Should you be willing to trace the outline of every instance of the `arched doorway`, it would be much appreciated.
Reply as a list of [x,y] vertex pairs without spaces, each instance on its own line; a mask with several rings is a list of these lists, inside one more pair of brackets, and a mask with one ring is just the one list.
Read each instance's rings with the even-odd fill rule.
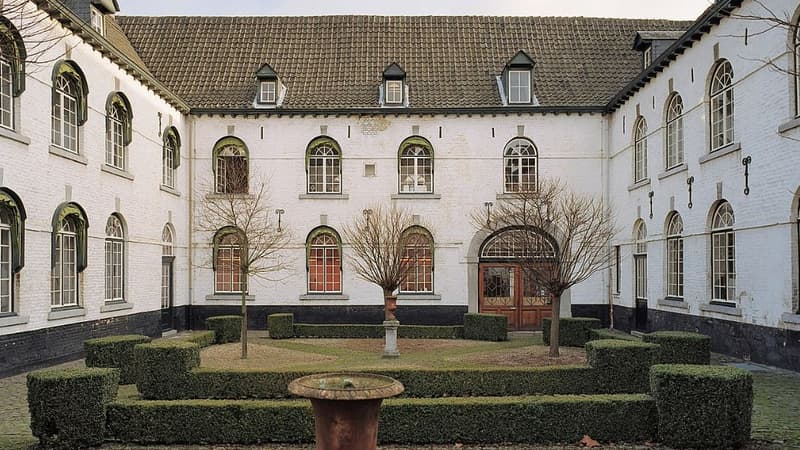
[[551,317],[551,301],[548,295],[537,283],[530,270],[524,268],[529,264],[553,264],[555,249],[551,240],[541,233],[535,233],[534,239],[530,239],[532,232],[517,228],[507,228],[490,235],[481,246],[479,264],[479,287],[478,310],[482,313],[500,314],[508,316],[509,330],[541,330],[543,318]]

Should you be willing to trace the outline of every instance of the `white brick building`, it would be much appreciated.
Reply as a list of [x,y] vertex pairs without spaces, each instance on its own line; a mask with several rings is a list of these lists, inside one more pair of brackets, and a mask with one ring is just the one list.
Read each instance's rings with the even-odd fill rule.
[[[403,323],[459,323],[464,312],[485,310],[491,297],[517,328],[537,328],[549,307],[529,295],[511,256],[499,259],[486,250],[497,241],[470,221],[471,213],[540,177],[559,177],[577,191],[595,192],[614,203],[621,232],[613,249],[620,263],[570,290],[562,315],[594,315],[624,330],[686,329],[711,334],[715,350],[795,369],[800,368],[798,177],[792,171],[799,130],[794,36],[788,27],[744,17],[767,15],[755,1],[718,1],[694,22],[612,19],[452,17],[164,18],[113,17],[118,8],[113,0],[33,1],[0,22],[0,88],[0,231],[4,248],[0,294],[0,373],[77,354],[86,337],[126,332],[156,335],[166,328],[202,327],[204,317],[237,311],[236,285],[222,275],[229,249],[221,242],[214,256],[213,235],[197,231],[195,212],[211,188],[233,190],[222,171],[246,164],[252,177],[265,176],[270,184],[270,210],[282,209],[281,222],[294,238],[284,255],[293,268],[278,282],[250,281],[251,327],[264,328],[267,313],[289,311],[307,322],[379,322],[383,309],[380,289],[357,278],[347,265],[348,243],[340,240],[344,225],[372,204],[394,204],[408,209],[428,231],[420,277],[400,294],[398,316]],[[799,4],[794,0],[769,0],[770,9],[796,25]],[[45,35],[55,44],[44,50],[30,43]],[[34,33],[26,24],[44,17],[44,31]],[[163,245],[165,226],[172,238],[171,250]],[[112,217],[119,220],[121,231],[106,227]],[[206,266],[216,256],[216,271]]]

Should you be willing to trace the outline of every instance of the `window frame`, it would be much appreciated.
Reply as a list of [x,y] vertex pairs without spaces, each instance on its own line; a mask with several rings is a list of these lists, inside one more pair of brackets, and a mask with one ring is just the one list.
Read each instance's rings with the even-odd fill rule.
[[113,103],[107,111],[106,122],[106,147],[105,164],[123,171],[127,170],[127,144],[125,141],[125,130],[127,119],[127,113],[123,108]]
[[[429,194],[434,192],[434,160],[432,147],[426,142],[407,142],[402,145],[398,154],[398,194]],[[403,182],[410,178],[411,184]],[[422,185],[419,184],[420,180],[424,181]],[[407,185],[410,189],[404,189]],[[417,189],[420,185],[422,189]]]
[[[306,189],[309,194],[342,194],[342,154],[338,144],[331,140],[323,138],[313,140],[307,152],[306,172],[307,178]],[[329,184],[328,180],[329,178],[333,179]],[[318,190],[319,186],[323,189]]]
[[0,46],[0,127],[13,131],[15,128],[15,114],[14,77],[13,66],[6,58]]
[[[716,205],[711,220],[711,303],[726,306],[733,306],[737,305],[736,296],[736,261],[735,216],[732,207],[728,201],[723,200]],[[719,270],[724,266],[724,273]],[[723,293],[725,298],[717,293]],[[717,283],[718,278],[723,281]],[[724,249],[724,255],[720,254]]]
[[[230,136],[221,139],[215,144],[213,152],[214,193],[220,195],[241,195],[249,193],[249,152],[247,146],[238,138]],[[242,185],[229,188],[227,187],[233,183],[227,176],[230,166],[235,158],[240,160],[241,170],[244,170],[244,179],[240,181]],[[238,154],[223,154],[230,151]]]
[[[518,137],[509,141],[504,148],[503,155],[503,187],[504,193],[535,192],[538,190],[538,171],[539,167],[538,154],[538,149],[534,143],[529,139],[522,137]],[[526,174],[528,178],[533,177],[533,181],[528,180],[523,182],[523,168],[529,168]],[[524,147],[528,148],[533,153],[526,155],[518,151]],[[514,163],[516,163],[516,175],[514,175]]]
[[[215,239],[216,243],[214,250],[214,293],[226,295],[231,294],[241,294],[244,287],[243,279],[245,275],[241,273],[242,246],[239,240],[238,232],[234,231],[224,232],[220,231]],[[227,281],[224,276],[228,277]],[[230,289],[223,289],[226,287]]]
[[116,214],[112,214],[107,221],[105,230],[104,249],[105,262],[104,265],[105,274],[104,278],[105,284],[105,293],[104,298],[106,303],[125,302],[126,274],[125,228],[121,217]]
[[90,5],[90,27],[102,35],[105,35],[104,15],[99,9],[92,5]]
[[[278,96],[278,85],[277,80],[261,80],[259,84],[259,103],[266,104],[276,104]],[[271,89],[267,89],[267,88],[271,86]]]
[[668,170],[674,168],[683,164],[685,160],[684,145],[684,133],[683,120],[684,110],[682,98],[678,93],[674,92],[669,98],[666,105],[665,118],[665,169]]
[[648,300],[647,258],[648,254],[647,249],[647,230],[645,222],[641,219],[635,224],[634,235],[634,246],[633,250],[634,264],[634,300]]
[[[54,257],[55,265],[52,269],[51,278],[51,309],[80,307],[79,288],[80,284],[78,266],[78,256],[79,244],[78,240],[79,226],[72,217],[63,217],[55,238]],[[65,301],[65,279],[71,279],[70,302]],[[65,251],[65,243],[72,245],[67,248],[68,252]],[[65,266],[72,268],[65,271]],[[65,256],[71,257],[65,261]]]
[[633,142],[634,140],[633,157],[634,162],[633,173],[634,177],[633,182],[636,183],[644,181],[648,179],[648,148],[647,135],[648,129],[646,120],[643,116],[639,116],[634,125]]
[[27,53],[24,41],[15,25],[7,17],[0,17],[0,60],[4,61],[7,66],[7,81],[5,85],[8,116],[5,122],[0,116],[0,127],[16,131],[19,111],[17,99],[25,91],[26,77],[25,65],[27,60]]
[[679,213],[673,212],[669,217],[665,233],[666,239],[666,269],[667,273],[666,284],[667,289],[666,296],[669,300],[684,301],[684,281],[685,277],[684,248],[684,240],[683,233],[684,227],[682,218]]
[[[508,92],[508,100],[509,104],[530,104],[532,99],[531,78],[532,78],[530,69],[508,69],[508,81],[509,85]],[[523,89],[526,94],[526,97],[522,97]],[[521,77],[523,73],[525,77],[524,83]],[[515,75],[517,75],[517,80],[513,79]]]
[[[76,89],[75,80],[65,74],[59,74],[56,79],[56,85],[54,85],[53,114],[52,112],[52,145],[69,152],[79,154],[80,150],[79,121],[79,100],[77,96],[73,91]],[[66,120],[65,116],[71,120]]]
[[723,59],[718,61],[712,73],[709,89],[709,122],[710,152],[716,151],[734,142],[735,138],[735,117],[734,74],[732,64],[727,60]]
[[[342,294],[342,253],[341,240],[338,234],[332,229],[326,227],[313,230],[307,240],[306,259],[307,281],[307,293],[324,295],[329,294]],[[327,278],[330,274],[335,278],[331,281]],[[324,237],[327,241],[319,243]],[[321,285],[322,289],[313,289]],[[321,276],[321,281],[316,277]],[[315,263],[320,260],[320,264]]]
[[[402,262],[401,266],[406,267],[406,274],[398,289],[398,294],[432,294],[434,291],[434,243],[433,238],[429,231],[421,227],[416,226],[406,230],[403,234],[404,240]],[[410,273],[414,274],[412,282],[410,275]],[[422,259],[420,259],[420,252],[422,252]]]
[[402,105],[404,101],[404,81],[401,79],[386,79],[384,82],[384,103],[388,105]]
[[169,126],[163,133],[162,156],[162,174],[161,185],[174,190],[177,174],[177,169],[180,165],[180,144],[181,146],[180,136],[174,126]]
[[795,117],[800,117],[800,18],[794,23],[793,43],[794,53],[794,66],[795,74],[794,72],[795,102]]
[[[12,240],[13,221],[7,217],[8,213],[4,208],[0,208],[0,316],[11,314],[15,313],[15,273],[13,265],[14,255],[15,249]],[[5,287],[6,294],[3,293]]]
[[171,225],[167,223],[162,230],[161,247],[162,251],[161,291],[161,310],[172,307],[172,272],[173,268],[172,264],[174,260],[174,233]]

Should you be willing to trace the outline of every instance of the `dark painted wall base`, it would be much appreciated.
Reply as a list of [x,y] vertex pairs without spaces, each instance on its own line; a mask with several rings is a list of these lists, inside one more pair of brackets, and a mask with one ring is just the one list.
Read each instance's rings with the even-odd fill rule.
[[[800,371],[800,331],[788,330],[731,321],[708,317],[702,317],[665,311],[649,309],[646,331],[672,330],[696,332],[710,336],[712,340],[712,351],[760,363],[796,371]],[[614,305],[614,328],[628,332],[635,327],[634,308]],[[598,317],[603,320],[602,311],[608,311],[607,305],[572,305],[573,316]],[[595,307],[593,315],[591,306]]]

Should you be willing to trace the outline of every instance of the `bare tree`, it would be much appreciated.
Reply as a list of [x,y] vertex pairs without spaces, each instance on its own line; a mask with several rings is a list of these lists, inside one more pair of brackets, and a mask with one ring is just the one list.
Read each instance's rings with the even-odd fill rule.
[[[37,6],[26,0],[0,0],[0,15],[4,19],[0,26],[0,30],[13,26],[13,30],[5,30],[8,32],[15,31],[18,35],[14,42],[5,42],[4,45],[17,48],[3,48],[6,52],[20,56],[23,62],[35,65],[48,65],[64,56],[64,48],[54,52],[53,50],[64,43],[66,38],[70,33]],[[59,2],[47,2],[43,0],[37,3],[46,3],[47,8],[60,9],[69,9]]]
[[[280,225],[280,216],[277,224],[273,219],[273,212],[269,205],[269,192],[267,180],[260,178],[249,180],[246,164],[231,163],[223,180],[203,184],[196,196],[200,201],[195,227],[200,231],[214,236],[214,245],[208,262],[201,263],[203,267],[229,271],[233,275],[238,274],[239,279],[232,278],[230,282],[231,291],[241,291],[241,306],[242,326],[241,331],[242,359],[247,359],[247,313],[246,300],[250,277],[274,282],[273,275],[290,268],[281,256],[281,251],[290,245],[292,234]],[[226,253],[221,259],[218,253],[223,246]]]
[[552,321],[550,333],[550,357],[559,357],[559,326],[561,299],[563,293],[573,286],[584,281],[597,271],[608,268],[612,261],[610,250],[611,241],[617,231],[612,208],[596,195],[578,193],[571,190],[561,181],[541,179],[536,191],[512,193],[511,198],[498,203],[488,218],[483,209],[473,211],[472,219],[476,226],[493,231],[508,228],[513,243],[522,253],[519,263],[525,274],[536,282],[550,297],[552,306]]
[[394,207],[386,208],[379,206],[371,206],[344,228],[345,239],[352,247],[349,263],[357,275],[363,279],[379,286],[383,292],[385,311],[385,321],[395,320],[394,311],[396,297],[393,294],[407,277],[408,269],[414,264],[415,260],[406,256],[405,252],[408,239],[412,236],[407,231],[414,226],[413,217],[405,210]]

